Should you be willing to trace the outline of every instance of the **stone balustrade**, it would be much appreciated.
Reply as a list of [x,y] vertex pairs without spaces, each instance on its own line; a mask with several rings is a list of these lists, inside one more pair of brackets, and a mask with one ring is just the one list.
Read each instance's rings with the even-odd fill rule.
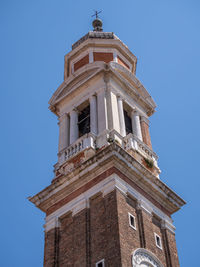
[[95,149],[95,136],[89,132],[81,137],[75,142],[66,149],[65,150],[64,152],[65,156],[65,160],[67,160],[75,155],[80,152],[87,148],[91,148],[90,147]]
[[[108,140],[107,138],[107,143],[116,141],[121,147],[127,151],[133,150],[134,151],[138,151],[143,157],[152,159],[156,167],[158,167],[157,163],[158,157],[155,152],[154,152],[142,141],[135,135],[131,133],[124,137],[116,131],[112,130],[107,132],[107,136],[109,136]],[[72,144],[59,153],[60,163],[61,164],[68,160],[80,152],[88,148],[92,148],[95,149],[96,147],[97,137],[91,133],[87,133],[78,139]]]
[[145,157],[151,158],[155,164],[156,167],[157,165],[157,163],[158,157],[155,152],[154,152],[143,142],[137,137],[133,134],[132,135],[131,133],[124,137],[124,148],[125,150],[129,150],[132,149],[137,151]]

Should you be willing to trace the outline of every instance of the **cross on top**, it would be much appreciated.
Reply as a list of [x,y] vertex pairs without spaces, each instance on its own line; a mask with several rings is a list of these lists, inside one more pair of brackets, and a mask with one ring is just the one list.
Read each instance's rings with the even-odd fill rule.
[[93,17],[96,16],[96,20],[98,18],[98,14],[102,12],[103,11],[95,11],[95,14],[91,16]]

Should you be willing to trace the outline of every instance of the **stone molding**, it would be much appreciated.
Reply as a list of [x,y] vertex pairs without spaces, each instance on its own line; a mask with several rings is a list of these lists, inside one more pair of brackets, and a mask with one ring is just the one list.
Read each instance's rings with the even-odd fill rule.
[[[66,187],[68,187],[76,181],[76,180],[87,176],[87,179],[93,179],[95,174],[105,172],[107,168],[111,168],[112,166],[119,170],[121,173],[125,173],[127,178],[137,184],[148,194],[152,195],[154,199],[164,207],[171,214],[178,210],[185,202],[160,180],[144,167],[129,154],[117,144],[113,142],[113,144],[107,146],[96,154],[84,162],[81,162],[80,166],[76,166],[75,170],[71,169],[69,173],[65,173],[58,179],[52,182],[52,184],[36,195],[32,197],[29,197],[29,200],[42,210],[45,211],[51,203],[50,199],[56,194],[57,194]],[[162,202],[166,198],[166,203]]]
[[89,207],[89,199],[97,193],[101,192],[103,197],[109,193],[116,189],[120,191],[122,194],[131,196],[136,199],[139,204],[140,208],[142,209],[150,215],[154,214],[161,219],[167,229],[174,233],[175,229],[172,222],[172,219],[160,210],[153,204],[142,195],[123,180],[116,174],[113,174],[108,177],[77,197],[72,200],[46,217],[45,232],[55,227],[55,225],[59,225],[58,221],[59,217],[63,216],[67,212],[71,211],[73,216],[82,210]]
[[[134,267],[138,267],[146,263],[147,264],[149,264],[153,267],[164,267],[158,258],[151,252],[143,248],[139,248],[134,251],[132,258],[132,266]],[[146,265],[148,266],[150,265]]]
[[[141,84],[134,74],[133,74],[124,67],[119,64],[115,62],[111,62],[107,64],[103,62],[94,62],[87,65],[76,71],[76,73],[72,76],[71,76],[65,81],[62,84],[56,91],[51,98],[49,102],[50,106],[49,108],[54,112],[53,106],[58,103],[66,97],[70,95],[72,91],[74,91],[89,80],[95,76],[103,71],[108,74],[112,72],[113,79],[114,77],[123,83],[128,91],[135,100],[147,109],[150,115],[153,114],[154,110],[156,106],[154,102],[151,97],[146,90]],[[86,71],[88,74],[82,81],[80,77],[85,75]],[[134,84],[140,87],[140,93],[134,86]],[[99,88],[96,88],[96,90],[93,94],[97,92]],[[76,80],[81,80],[76,83],[74,83]],[[126,76],[129,78],[127,82]],[[123,73],[126,77],[123,76]]]
[[89,32],[88,34],[81,38],[81,39],[86,37],[86,38],[83,42],[79,42],[79,45],[75,47],[69,53],[64,56],[68,58],[68,59],[73,58],[74,55],[82,53],[88,47],[94,46],[95,47],[104,47],[115,48],[119,50],[121,52],[122,50],[122,54],[125,54],[130,58],[128,59],[136,64],[137,60],[136,56],[131,52],[128,48],[115,34],[111,33],[108,32],[107,34],[106,32],[100,33],[108,36],[108,34],[112,34],[113,36],[113,38],[89,38],[89,35],[94,34],[94,32]]

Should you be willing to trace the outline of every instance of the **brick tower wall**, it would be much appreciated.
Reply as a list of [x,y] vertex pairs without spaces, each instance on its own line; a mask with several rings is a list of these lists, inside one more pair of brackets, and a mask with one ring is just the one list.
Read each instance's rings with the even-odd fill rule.
[[[134,250],[138,248],[144,248],[152,252],[160,261],[165,267],[178,267],[179,264],[176,246],[175,235],[167,229],[163,229],[162,225],[160,220],[142,209],[138,207],[136,201],[129,197],[125,196],[118,191],[116,193],[117,198],[118,218],[120,238],[120,244],[122,264],[121,266],[132,267],[131,256]],[[130,227],[128,217],[128,213],[130,213],[135,217],[136,221],[136,230]],[[161,238],[162,245],[162,249],[158,248],[156,245],[154,233],[158,234]]]
[[[131,198],[124,195],[119,191],[115,190],[104,196],[100,192],[89,199],[89,207],[82,210],[78,213],[72,216],[72,212],[68,212],[60,218],[60,227],[48,231],[45,235],[45,246],[44,267],[50,267],[57,266],[61,267],[70,266],[81,267],[88,266],[95,266],[95,263],[103,259],[105,260],[105,266],[114,267],[132,267],[132,253],[138,248],[144,248],[152,252],[162,263],[166,267],[177,267],[179,266],[175,240],[175,236],[168,230],[162,228],[159,219],[146,212],[138,207],[136,201]],[[135,217],[136,225],[136,230],[130,227],[128,213],[130,213]],[[154,232],[161,237],[162,245],[162,250],[156,246]]]
[[89,201],[90,208],[81,211],[73,216],[71,212],[69,212],[60,218],[60,228],[52,229],[45,234],[45,245],[44,266],[49,267],[58,266],[62,267],[73,266],[79,267],[90,266],[95,266],[95,263],[102,259],[106,261],[106,266],[121,267],[118,223],[116,195],[115,191],[114,191],[103,197],[102,194],[98,194],[92,197]]

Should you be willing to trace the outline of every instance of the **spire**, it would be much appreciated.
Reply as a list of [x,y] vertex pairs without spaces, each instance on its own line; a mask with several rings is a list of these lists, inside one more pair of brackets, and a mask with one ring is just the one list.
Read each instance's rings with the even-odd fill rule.
[[94,29],[92,30],[95,31],[103,31],[102,26],[103,24],[101,19],[99,19],[98,14],[102,12],[103,11],[95,11],[95,14],[91,16],[93,17],[94,16],[95,16],[97,17],[93,20],[92,24]]

